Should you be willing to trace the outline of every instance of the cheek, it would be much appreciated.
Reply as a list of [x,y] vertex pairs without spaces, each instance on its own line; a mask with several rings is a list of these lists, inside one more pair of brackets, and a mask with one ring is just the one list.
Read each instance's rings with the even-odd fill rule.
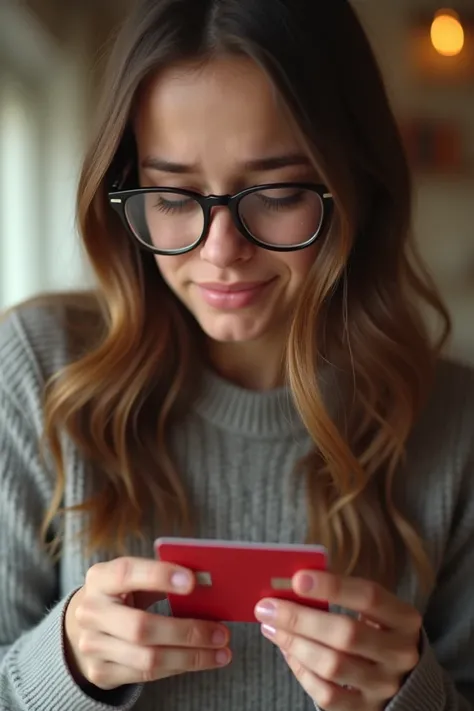
[[314,245],[306,249],[286,254],[282,256],[287,268],[291,275],[291,280],[298,283],[302,282],[307,276],[315,262],[318,249],[316,245]]
[[164,280],[174,291],[178,289],[179,291],[179,284],[181,271],[186,264],[189,258],[188,255],[170,256],[155,255],[155,260],[160,273]]
[[165,282],[169,283],[168,272],[172,270],[171,263],[168,258],[156,255],[155,256],[155,261],[157,265],[159,271],[161,275]]

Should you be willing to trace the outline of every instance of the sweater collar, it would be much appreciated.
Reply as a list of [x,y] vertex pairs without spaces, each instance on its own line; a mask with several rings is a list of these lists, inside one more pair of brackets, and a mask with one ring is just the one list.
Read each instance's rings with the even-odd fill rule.
[[223,378],[207,368],[202,375],[200,391],[194,404],[195,411],[206,420],[219,427],[240,435],[261,438],[275,438],[290,437],[306,430],[297,411],[289,388],[282,387],[266,391],[247,390]]
[[[292,394],[288,387],[282,387],[267,391],[247,390],[223,378],[209,369],[205,369],[202,374],[201,385],[194,404],[194,411],[213,425],[239,435],[260,438],[289,438],[305,433],[306,429],[296,408]],[[331,417],[336,416],[342,402],[342,395],[339,378],[335,378],[335,372],[329,367],[320,372],[319,380],[325,402]]]

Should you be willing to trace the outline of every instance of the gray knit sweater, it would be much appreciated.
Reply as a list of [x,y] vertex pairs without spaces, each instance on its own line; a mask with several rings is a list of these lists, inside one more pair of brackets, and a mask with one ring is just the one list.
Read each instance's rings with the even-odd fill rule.
[[[42,429],[42,391],[47,378],[78,353],[77,333],[87,316],[76,308],[35,306],[9,317],[0,327],[0,711],[105,711],[109,709],[157,711],[302,711],[314,708],[275,647],[261,636],[258,624],[231,625],[234,661],[227,669],[179,676],[140,687],[126,687],[111,695],[108,703],[93,701],[74,683],[63,656],[63,617],[69,597],[83,582],[87,569],[100,558],[85,559],[73,539],[73,524],[67,519],[60,564],[55,567],[40,547],[37,529],[52,495],[54,475],[39,459],[37,445]],[[424,626],[421,661],[387,709],[391,711],[472,711],[474,707],[474,374],[470,369],[442,362],[429,405],[409,440],[407,472],[397,485],[397,501],[422,533],[437,574],[437,584],[430,594],[422,594],[408,566],[399,584],[398,594],[423,612]],[[292,465],[308,449],[310,442],[298,418],[290,410],[288,394],[283,389],[261,394],[245,391],[207,373],[203,393],[174,436],[173,448],[180,471],[199,513],[200,537],[254,541],[303,542],[306,528],[304,488],[292,478]],[[80,453],[68,444],[65,505],[77,504],[89,494],[94,484]],[[130,555],[152,557],[152,537],[145,544],[130,541]],[[152,536],[160,536],[159,520]]]

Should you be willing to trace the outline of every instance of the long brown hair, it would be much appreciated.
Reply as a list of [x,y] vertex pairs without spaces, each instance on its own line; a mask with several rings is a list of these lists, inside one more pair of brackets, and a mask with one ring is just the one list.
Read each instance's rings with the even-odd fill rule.
[[[111,180],[136,162],[136,150],[131,120],[139,89],[158,69],[174,62],[210,58],[222,53],[242,53],[257,61],[271,79],[335,200],[335,218],[300,297],[288,342],[286,365],[288,385],[315,447],[294,474],[306,476],[309,519],[308,539],[329,546],[334,569],[369,575],[392,586],[402,551],[409,555],[423,582],[430,581],[431,568],[416,530],[396,507],[392,485],[403,464],[407,439],[430,390],[439,352],[450,330],[449,317],[416,252],[411,234],[411,182],[400,137],[373,53],[352,7],[342,0],[146,0],[140,3],[122,28],[109,61],[98,125],[83,167],[78,194],[78,216],[84,244],[98,280],[97,307],[102,319],[102,335],[77,362],[69,365],[50,382],[46,402],[46,433],[58,470],[56,494],[44,524],[45,533],[60,508],[65,485],[61,433],[66,432],[102,474],[98,493],[77,508],[88,512],[88,549],[124,552],[126,538],[142,531],[146,514],[152,504],[169,530],[191,532],[194,516],[168,446],[167,432],[192,399],[198,364],[186,355],[199,347],[200,331],[164,283],[153,259],[139,251],[107,204],[107,191]],[[330,416],[318,379],[319,365],[327,361],[350,385],[342,422]],[[442,333],[436,344],[430,337],[421,314],[425,304],[441,317]]]

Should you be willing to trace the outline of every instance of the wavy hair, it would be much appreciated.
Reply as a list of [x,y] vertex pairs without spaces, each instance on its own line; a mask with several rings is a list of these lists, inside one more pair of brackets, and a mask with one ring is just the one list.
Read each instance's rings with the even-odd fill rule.
[[[417,529],[397,507],[394,486],[397,476],[402,476],[407,440],[430,391],[439,354],[450,332],[450,319],[433,283],[417,253],[411,231],[411,178],[398,129],[371,46],[352,7],[341,0],[146,0],[137,6],[120,30],[109,61],[95,136],[85,159],[78,192],[78,219],[83,242],[99,283],[94,303],[100,318],[100,334],[81,357],[52,379],[46,393],[46,437],[57,468],[56,492],[42,529],[45,535],[62,506],[66,471],[61,437],[65,433],[96,466],[101,478],[97,493],[74,509],[87,512],[87,549],[125,552],[127,536],[141,535],[151,506],[158,511],[164,528],[189,534],[196,519],[170,451],[167,434],[189,406],[199,374],[199,361],[187,355],[205,347],[199,329],[162,280],[154,259],[138,249],[108,206],[107,195],[111,180],[136,164],[136,146],[131,122],[140,89],[159,69],[176,62],[212,59],[224,52],[250,56],[267,73],[335,201],[335,219],[302,290],[291,327],[285,362],[287,382],[315,448],[296,468],[295,475],[307,478],[308,540],[328,545],[334,568],[347,574],[358,572],[393,587],[401,560],[408,557],[425,585],[431,581],[432,570]],[[348,386],[342,421],[331,416],[319,377],[320,368],[327,362]],[[426,327],[425,306],[441,318],[439,339]]]

